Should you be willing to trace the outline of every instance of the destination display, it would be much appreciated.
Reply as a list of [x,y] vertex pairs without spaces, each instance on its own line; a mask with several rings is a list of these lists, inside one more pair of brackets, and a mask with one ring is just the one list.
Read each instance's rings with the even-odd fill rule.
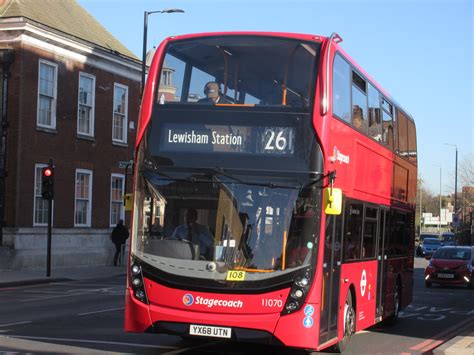
[[295,133],[293,127],[273,127],[225,125],[195,125],[172,123],[164,123],[161,128],[160,150],[164,151],[187,152],[219,152],[226,153],[259,154],[294,155],[294,137]]

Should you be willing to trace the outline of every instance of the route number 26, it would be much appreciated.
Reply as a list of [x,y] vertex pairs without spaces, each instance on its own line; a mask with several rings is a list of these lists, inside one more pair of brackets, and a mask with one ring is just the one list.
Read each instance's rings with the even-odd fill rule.
[[281,130],[267,129],[265,132],[265,138],[266,142],[264,150],[274,151],[275,149],[279,151],[284,151],[286,148],[288,143],[287,138],[286,136],[285,138],[285,131]]

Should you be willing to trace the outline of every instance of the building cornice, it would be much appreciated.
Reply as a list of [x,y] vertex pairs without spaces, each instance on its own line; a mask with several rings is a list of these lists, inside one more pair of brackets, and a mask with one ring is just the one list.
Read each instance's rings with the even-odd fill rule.
[[132,58],[121,55],[119,53],[96,46],[81,40],[76,40],[59,34],[31,23],[26,18],[9,18],[0,20],[0,44],[19,43],[26,44],[36,48],[42,49],[71,60],[84,64],[115,74],[119,75],[138,82],[141,80],[141,62]]

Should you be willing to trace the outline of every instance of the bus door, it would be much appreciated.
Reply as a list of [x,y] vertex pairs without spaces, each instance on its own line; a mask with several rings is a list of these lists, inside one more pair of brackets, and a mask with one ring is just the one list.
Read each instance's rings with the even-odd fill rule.
[[339,292],[340,279],[342,244],[342,226],[343,214],[340,215],[326,216],[326,225],[323,267],[323,275],[322,294],[320,312],[320,330],[319,345],[323,344],[337,337],[338,333],[337,329]]
[[379,215],[379,229],[377,241],[377,258],[378,266],[376,308],[376,321],[380,321],[384,311],[387,274],[387,254],[386,250],[387,246],[386,241],[386,236],[389,229],[388,223],[389,219],[388,217],[389,213],[387,208],[381,208]]

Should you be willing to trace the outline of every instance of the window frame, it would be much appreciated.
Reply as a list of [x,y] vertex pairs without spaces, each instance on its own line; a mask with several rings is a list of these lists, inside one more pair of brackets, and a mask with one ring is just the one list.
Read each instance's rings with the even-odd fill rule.
[[[77,134],[83,136],[94,137],[95,133],[95,106],[96,78],[94,75],[84,72],[79,72],[78,89],[78,93],[77,116]],[[86,104],[82,104],[80,99],[81,91],[81,76],[92,80],[91,107]],[[90,108],[90,124],[89,122],[90,133],[82,132],[78,129],[80,129],[79,117],[80,111],[81,106],[85,106]]]
[[[57,121],[56,117],[57,105],[57,97],[58,75],[58,64],[40,58],[38,64],[38,72],[37,95],[37,114],[36,123],[37,127],[55,130]],[[53,96],[51,96],[41,93],[41,66],[43,65],[53,67]],[[51,106],[51,125],[40,123],[40,106],[41,96],[50,97],[52,101]]]
[[[75,194],[74,203],[74,227],[91,227],[92,205],[92,195],[93,187],[92,189],[93,179],[93,171],[85,169],[75,169],[75,177],[74,190]],[[86,174],[89,176],[88,197],[87,201],[89,202],[86,217],[86,224],[81,224],[77,223],[76,219],[77,207],[77,201],[79,200],[77,196],[77,188],[78,174]],[[86,200],[81,198],[80,200]]]
[[[129,90],[128,86],[118,83],[114,83],[113,99],[112,116],[112,143],[127,144],[128,139],[127,135],[128,129],[128,102]],[[123,114],[115,111],[115,94],[117,88],[125,90],[125,108]],[[122,131],[123,139],[121,140],[114,137],[115,128],[114,124],[115,120],[115,115],[118,114],[123,116],[123,124]]]
[[123,220],[125,216],[125,211],[123,203],[123,199],[125,195],[125,174],[113,173],[111,174],[110,185],[110,208],[109,219],[110,227],[114,227],[118,222],[118,221],[114,222],[112,219],[112,214],[113,210],[112,209],[113,203],[117,203],[119,201],[117,200],[113,200],[113,195],[112,191],[113,187],[113,182],[114,178],[120,178],[121,180],[121,189],[122,197],[120,200],[120,204],[121,204],[119,220],[121,219]]

